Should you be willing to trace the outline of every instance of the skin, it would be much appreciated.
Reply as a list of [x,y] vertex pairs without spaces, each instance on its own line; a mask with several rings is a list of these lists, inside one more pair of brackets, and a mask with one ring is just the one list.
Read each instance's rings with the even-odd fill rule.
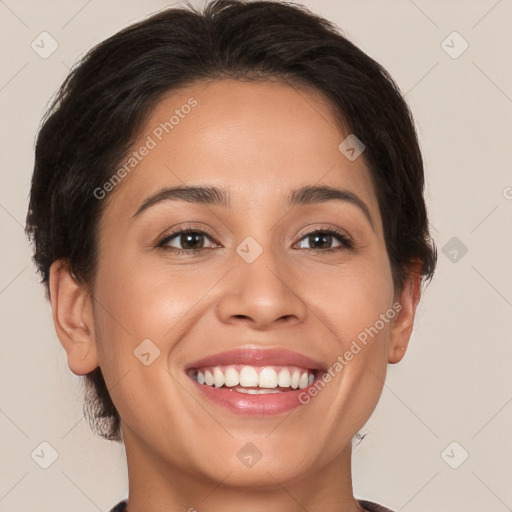
[[[129,470],[129,512],[187,511],[257,511],[266,510],[351,511],[362,510],[353,496],[351,476],[351,440],[371,415],[380,397],[388,363],[400,362],[409,341],[420,290],[418,273],[411,273],[401,291],[394,289],[376,195],[363,156],[350,162],[337,147],[350,132],[342,133],[326,100],[316,92],[273,81],[255,83],[225,80],[197,84],[167,95],[153,111],[133,148],[141,147],[151,131],[193,96],[199,104],[163,138],[109,196],[99,227],[99,261],[92,294],[75,282],[63,260],[51,265],[51,298],[56,331],[67,354],[70,370],[81,376],[100,366],[114,402],[120,414]],[[246,345],[268,348],[281,347],[300,352],[329,368],[365,328],[371,326],[398,300],[403,308],[310,403],[274,417],[248,417],[226,411],[199,394],[183,368],[199,358]],[[229,190],[231,206],[196,204],[177,200],[158,203],[132,218],[145,199],[164,187],[183,185],[213,185]],[[288,192],[303,185],[328,185],[352,191],[367,205],[373,226],[357,205],[336,201],[290,207],[285,200]],[[195,244],[208,247],[198,255],[175,254],[155,246],[172,229],[189,223],[213,233]],[[354,249],[326,250],[340,245],[335,239],[316,252],[306,234],[318,228],[338,228],[354,240]],[[150,366],[143,365],[132,353],[142,340],[150,338],[161,352]],[[235,250],[248,235],[254,238],[264,251],[253,263],[246,263]],[[250,469],[242,465],[236,454],[249,441],[263,454],[259,462]],[[180,236],[171,243],[179,248]]]

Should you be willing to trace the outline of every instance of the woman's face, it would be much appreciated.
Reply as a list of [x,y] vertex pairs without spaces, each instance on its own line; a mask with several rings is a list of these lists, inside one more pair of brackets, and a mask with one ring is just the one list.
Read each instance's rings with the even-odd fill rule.
[[[276,82],[253,83],[224,80],[194,85],[166,97],[157,105],[139,136],[116,189],[101,200],[108,201],[99,226],[99,260],[92,303],[95,343],[101,368],[120,416],[128,455],[134,458],[150,453],[159,463],[187,474],[229,482],[242,485],[296,481],[347,456],[351,439],[369,418],[380,396],[388,361],[393,361],[393,326],[398,316],[390,266],[376,196],[363,156],[339,146],[349,134],[340,132],[327,103],[317,94]],[[216,187],[223,195],[194,193],[178,195],[170,190],[175,187]],[[294,372],[306,373],[300,384],[307,387],[312,373],[316,380],[307,388],[292,388]],[[302,189],[306,187],[331,187],[340,191],[338,198],[326,192]],[[204,379],[218,379],[213,387],[196,381]],[[175,235],[188,227],[193,233]],[[219,387],[225,378],[231,386]],[[247,393],[247,389],[272,393]]]

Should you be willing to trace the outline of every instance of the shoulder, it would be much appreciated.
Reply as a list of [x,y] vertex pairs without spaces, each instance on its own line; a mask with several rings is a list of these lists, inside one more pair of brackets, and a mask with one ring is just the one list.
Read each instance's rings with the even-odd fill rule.
[[377,504],[376,503],[364,500],[358,500],[359,505],[366,511],[369,512],[393,512],[393,511],[381,505]]
[[[394,512],[389,509],[378,504],[371,502],[363,500],[358,500],[358,503],[368,512]],[[113,507],[110,512],[125,512],[127,504],[127,500],[123,500]]]
[[110,512],[124,512],[126,509],[127,504],[127,500],[123,500],[120,502],[112,508]]

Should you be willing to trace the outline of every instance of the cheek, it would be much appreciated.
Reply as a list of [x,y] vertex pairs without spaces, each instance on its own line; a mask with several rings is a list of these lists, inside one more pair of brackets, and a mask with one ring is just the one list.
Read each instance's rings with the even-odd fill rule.
[[[396,314],[393,305],[394,292],[390,268],[387,258],[383,256],[374,260],[372,265],[361,264],[356,271],[347,274],[336,283],[336,291],[332,293],[323,301],[324,318],[330,319],[328,339],[334,339],[328,350],[331,355],[330,367],[334,385],[332,400],[336,405],[333,409],[337,411],[350,411],[356,423],[364,423],[373,410],[381,393],[388,362],[388,347],[392,322]],[[341,418],[333,419],[333,424],[337,423]]]
[[[341,273],[339,278],[326,281],[322,287],[324,296],[321,307],[332,323],[332,329],[337,335],[338,351],[348,350],[354,340],[366,348],[365,354],[377,351],[389,337],[390,322],[388,317],[394,313],[391,309],[393,302],[394,292],[390,266],[385,254],[381,254],[370,262],[362,259],[345,273]],[[384,314],[386,320],[382,320]]]
[[174,271],[161,263],[151,264],[127,256],[123,258],[116,258],[115,264],[111,264],[106,257],[97,272],[97,286],[95,292],[95,310],[96,332],[101,367],[105,374],[118,374],[137,361],[134,354],[142,342],[149,339],[155,345],[163,356],[169,353],[177,342],[185,335],[195,321],[202,307],[205,293],[212,288],[223,274],[222,269],[217,272],[210,268],[207,272],[200,272],[192,264]]

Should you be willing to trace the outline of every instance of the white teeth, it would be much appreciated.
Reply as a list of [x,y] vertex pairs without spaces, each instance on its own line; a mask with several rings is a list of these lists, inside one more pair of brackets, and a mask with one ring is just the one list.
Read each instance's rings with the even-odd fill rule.
[[204,367],[194,372],[190,372],[190,376],[195,378],[199,384],[217,388],[228,387],[238,391],[242,388],[263,388],[258,391],[253,389],[239,391],[243,393],[246,392],[250,394],[262,394],[266,392],[282,392],[274,388],[304,389],[309,386],[314,382],[315,376],[313,370],[307,370],[291,366],[275,366],[255,367],[247,365],[241,365],[233,364],[226,366]]
[[250,366],[245,366],[241,369],[239,378],[240,380],[240,385],[246,387],[258,387],[258,374],[254,368]]
[[290,373],[288,369],[285,368],[281,369],[281,370],[278,375],[278,385],[281,387],[290,387],[291,381]]
[[291,377],[291,384],[290,384],[292,388],[297,389],[299,386],[300,377],[300,373],[299,370],[294,370],[293,374]]
[[266,394],[281,393],[283,392],[279,390],[261,389],[250,389],[238,388],[234,391],[241,393],[250,394]]
[[215,367],[214,370],[214,377],[215,387],[219,388],[223,386],[224,384],[224,375],[220,369],[221,368]]
[[233,366],[229,366],[226,370],[224,375],[225,379],[225,384],[227,387],[231,387],[236,386],[240,383],[239,380],[239,374],[235,369]]
[[303,372],[300,377],[299,386],[300,389],[303,389],[307,387],[308,385],[308,374],[307,372]]
[[205,381],[207,385],[211,386],[213,385],[215,381],[213,376],[211,372],[208,370],[206,370],[205,375]]
[[259,387],[264,388],[275,388],[278,384],[276,371],[271,367],[264,367],[261,371],[259,375]]

